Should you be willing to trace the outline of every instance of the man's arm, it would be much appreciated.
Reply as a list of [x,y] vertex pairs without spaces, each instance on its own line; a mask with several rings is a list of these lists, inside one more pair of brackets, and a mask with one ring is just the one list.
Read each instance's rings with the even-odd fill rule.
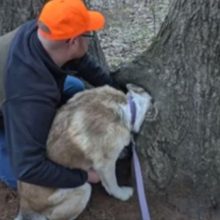
[[88,176],[87,172],[77,169],[71,170],[61,166],[49,160],[46,155],[46,142],[49,130],[56,111],[56,107],[37,97],[25,97],[17,99],[12,99],[5,102],[3,106],[3,111],[6,136],[6,145],[10,154],[13,170],[17,178],[22,181],[34,184],[51,187],[60,188],[70,188],[79,186],[83,184],[88,180]]
[[71,70],[75,70],[77,72],[77,76],[81,77],[92,85],[96,87],[105,85],[109,85],[116,88],[119,88],[118,84],[114,81],[110,75],[104,71],[104,69],[89,55],[87,54],[79,60],[69,62],[67,65],[67,68]]

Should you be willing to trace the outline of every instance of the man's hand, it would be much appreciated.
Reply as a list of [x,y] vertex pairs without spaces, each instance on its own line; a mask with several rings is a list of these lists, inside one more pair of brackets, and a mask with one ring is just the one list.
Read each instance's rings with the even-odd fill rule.
[[94,169],[90,169],[88,172],[87,170],[88,174],[88,182],[91,183],[95,184],[96,183],[100,182],[100,178],[96,171]]

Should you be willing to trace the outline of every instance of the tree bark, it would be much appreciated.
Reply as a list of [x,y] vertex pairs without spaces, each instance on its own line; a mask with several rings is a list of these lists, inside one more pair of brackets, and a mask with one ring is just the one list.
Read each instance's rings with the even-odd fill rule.
[[37,16],[43,4],[47,0],[1,0],[0,3],[0,35],[2,35],[9,32],[25,22],[26,21],[31,19]]
[[[116,77],[118,81],[137,83],[150,90],[155,100],[155,104],[160,112],[155,122],[145,122],[138,140],[139,151],[141,158],[146,187],[151,196],[150,201],[154,219],[160,219],[159,216],[168,215],[163,219],[176,219],[181,216],[181,219],[217,219],[217,214],[213,215],[212,208],[217,212],[220,199],[220,75],[219,55],[220,51],[220,0],[174,0],[159,33],[150,48],[133,62],[121,68]],[[173,214],[180,213],[173,218]],[[159,214],[157,208],[161,209]],[[159,197],[163,202],[158,201]],[[218,210],[218,220],[220,215]],[[168,209],[171,213],[167,214]]]

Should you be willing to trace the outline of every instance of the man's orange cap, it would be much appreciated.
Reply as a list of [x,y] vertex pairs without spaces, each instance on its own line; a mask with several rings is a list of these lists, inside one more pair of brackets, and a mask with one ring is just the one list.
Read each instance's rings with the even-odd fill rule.
[[[101,12],[88,10],[82,0],[51,0],[47,3],[46,3],[41,12],[38,19],[40,34],[48,39],[55,40],[63,40],[78,36],[86,32],[99,30],[103,28],[105,23],[105,18]],[[46,26],[46,29],[41,27],[40,23]]]

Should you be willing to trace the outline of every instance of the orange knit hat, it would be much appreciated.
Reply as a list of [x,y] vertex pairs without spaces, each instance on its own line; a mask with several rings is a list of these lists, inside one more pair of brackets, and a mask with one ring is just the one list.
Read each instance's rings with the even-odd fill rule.
[[[38,21],[40,34],[41,34],[48,39],[55,40],[63,40],[78,36],[85,32],[94,31],[98,30],[103,28],[105,23],[105,18],[101,12],[88,10],[82,0],[50,0],[43,8],[39,16]],[[46,28],[40,28],[42,23]]]

